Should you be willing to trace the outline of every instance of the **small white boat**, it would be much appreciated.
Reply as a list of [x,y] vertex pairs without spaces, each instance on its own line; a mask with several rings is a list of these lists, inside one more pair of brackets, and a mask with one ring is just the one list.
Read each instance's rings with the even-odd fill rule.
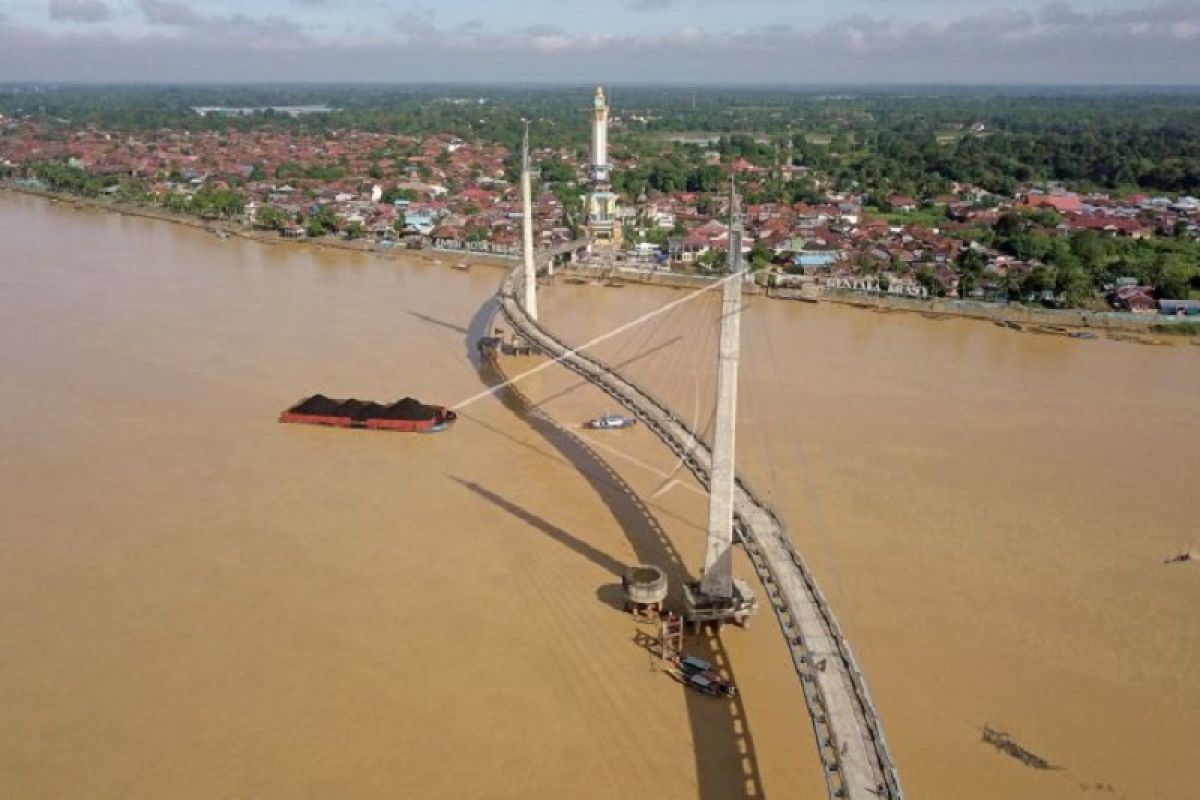
[[603,415],[584,424],[586,428],[596,430],[608,430],[629,428],[637,424],[636,418],[613,414],[603,414]]

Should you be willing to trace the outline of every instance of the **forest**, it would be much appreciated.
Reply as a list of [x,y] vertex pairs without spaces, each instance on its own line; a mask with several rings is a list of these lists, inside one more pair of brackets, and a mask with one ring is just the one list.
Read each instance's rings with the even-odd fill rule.
[[[1200,194],[1200,92],[1185,89],[1131,90],[978,87],[775,89],[612,86],[614,157],[637,158],[637,166],[618,177],[619,189],[635,195],[648,190],[712,190],[721,173],[701,160],[702,146],[678,138],[712,138],[725,158],[741,157],[763,167],[786,159],[835,178],[839,185],[919,196],[941,193],[953,182],[970,183],[1006,196],[1019,184],[1057,182],[1081,190]],[[93,124],[122,129],[247,129],[266,125],[317,134],[350,128],[416,135],[450,133],[469,141],[494,142],[516,147],[527,119],[535,147],[564,149],[581,159],[586,152],[592,87],[341,85],[263,85],[259,86],[0,86],[0,115],[33,114],[66,126]],[[268,110],[239,116],[194,113],[194,106],[255,107],[326,104],[331,111],[294,118]],[[786,189],[801,200],[815,188],[802,182]]]

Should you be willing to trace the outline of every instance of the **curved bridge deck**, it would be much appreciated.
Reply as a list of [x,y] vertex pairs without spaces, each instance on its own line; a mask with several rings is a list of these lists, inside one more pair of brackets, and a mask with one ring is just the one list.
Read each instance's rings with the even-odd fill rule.
[[[828,605],[777,515],[756,496],[739,476],[734,492],[735,523],[745,551],[758,573],[787,642],[813,724],[831,798],[904,800],[878,716],[858,665]],[[592,356],[577,352],[527,315],[518,300],[523,280],[519,266],[505,279],[498,298],[502,313],[513,328],[535,347],[606,392],[637,417],[684,462],[703,485],[707,486],[712,456],[708,446],[662,402]],[[579,247],[578,242],[556,248],[557,255]]]

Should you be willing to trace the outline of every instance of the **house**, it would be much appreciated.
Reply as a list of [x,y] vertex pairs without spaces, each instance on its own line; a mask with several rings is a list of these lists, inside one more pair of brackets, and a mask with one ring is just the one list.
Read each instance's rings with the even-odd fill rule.
[[659,246],[652,242],[637,242],[628,253],[630,260],[637,262],[648,263],[652,262],[656,254],[660,252]]
[[1065,192],[1059,192],[1050,194],[1038,193],[1031,193],[1025,197],[1025,205],[1030,208],[1048,208],[1061,214],[1076,213],[1081,213],[1083,209],[1083,202],[1077,194]]
[[434,212],[427,210],[407,212],[405,216],[406,229],[411,229],[425,236],[431,235],[436,226],[434,220]]
[[1111,294],[1110,301],[1115,308],[1137,313],[1153,313],[1160,310],[1158,301],[1154,297],[1152,287],[1132,285],[1125,285],[1118,288]]
[[492,194],[477,187],[470,187],[460,192],[455,196],[455,200],[468,204],[474,204],[482,207],[486,207],[492,204],[494,198]]
[[887,200],[889,207],[895,211],[906,212],[911,212],[916,210],[917,206],[916,200],[910,196],[895,194],[888,197]]
[[861,221],[861,207],[853,203],[840,203],[838,206],[838,221],[850,226],[858,225]]
[[651,216],[651,220],[654,226],[660,229],[669,230],[674,229],[676,218],[673,212],[665,210],[658,210]]
[[944,293],[948,296],[957,296],[960,282],[959,277],[956,271],[945,264],[938,264],[933,271],[934,277]]
[[838,262],[840,255],[839,251],[827,250],[810,250],[796,254],[793,258],[793,265],[802,269],[805,275],[810,275],[829,270]]
[[1123,236],[1135,239],[1146,239],[1151,237],[1153,231],[1151,227],[1137,219],[1096,214],[1068,216],[1065,223],[1068,230],[1092,230],[1116,236]]
[[367,229],[369,233],[378,239],[389,239],[393,238],[396,232],[393,223],[395,220],[380,216],[371,222]]

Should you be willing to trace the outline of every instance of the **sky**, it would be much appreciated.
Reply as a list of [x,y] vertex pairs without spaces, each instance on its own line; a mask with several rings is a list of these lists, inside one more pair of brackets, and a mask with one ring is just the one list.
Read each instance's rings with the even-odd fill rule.
[[837,0],[444,0],[440,2],[375,0],[0,0],[0,82],[37,81],[130,82],[462,82],[756,84],[792,85],[941,83],[1096,84],[1200,84],[1200,0]]

